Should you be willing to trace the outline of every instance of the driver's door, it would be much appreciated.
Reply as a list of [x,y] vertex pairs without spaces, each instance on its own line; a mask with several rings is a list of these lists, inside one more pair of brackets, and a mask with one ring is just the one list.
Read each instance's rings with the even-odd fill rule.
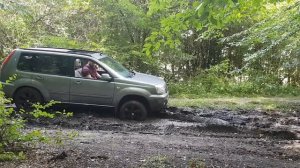
[[[115,84],[113,81],[105,81],[100,79],[94,80],[96,79],[90,79],[82,77],[75,77],[75,71],[79,69],[77,68],[82,68],[87,61],[82,59],[81,61],[82,65],[78,66],[78,64],[74,69],[74,76],[71,80],[70,89],[70,103],[91,104],[100,105],[111,106],[112,104],[114,94]],[[74,63],[78,62],[78,57],[74,62]]]

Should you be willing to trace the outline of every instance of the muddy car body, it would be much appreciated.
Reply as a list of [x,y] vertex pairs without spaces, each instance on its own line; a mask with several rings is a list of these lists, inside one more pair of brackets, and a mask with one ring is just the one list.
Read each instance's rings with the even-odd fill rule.
[[[129,71],[110,57],[102,53],[89,51],[68,49],[44,48],[31,48],[27,49],[15,49],[4,61],[1,68],[1,82],[6,96],[12,98],[18,108],[26,108],[35,102],[47,102],[51,100],[55,100],[64,103],[90,105],[114,107],[117,115],[122,118],[129,118],[139,120],[143,120],[151,113],[162,111],[166,106],[168,99],[168,93],[166,83],[162,78],[146,74]],[[94,63],[99,67],[98,72],[101,77],[96,80],[89,79],[82,76],[81,71],[83,67],[89,61]],[[9,77],[16,75],[14,80],[8,83],[6,82]]]

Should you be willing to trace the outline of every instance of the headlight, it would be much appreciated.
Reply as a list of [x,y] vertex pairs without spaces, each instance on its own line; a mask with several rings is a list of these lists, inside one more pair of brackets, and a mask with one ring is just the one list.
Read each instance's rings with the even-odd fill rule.
[[166,93],[166,88],[163,84],[163,86],[156,86],[157,95],[158,94],[162,94]]

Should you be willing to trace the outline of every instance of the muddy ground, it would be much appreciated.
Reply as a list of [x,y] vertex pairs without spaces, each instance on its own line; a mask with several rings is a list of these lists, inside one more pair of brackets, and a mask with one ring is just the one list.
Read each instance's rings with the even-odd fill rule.
[[28,159],[23,161],[0,163],[0,167],[245,167],[249,168],[254,167],[287,167],[296,168],[300,167],[300,111],[286,113],[280,112],[251,111],[237,110],[233,111],[229,110],[216,110],[196,108],[169,108],[166,113],[157,117],[153,117],[143,122],[129,121],[122,121],[113,117],[111,110],[107,109],[80,107],[70,109],[75,112],[73,117],[68,119],[59,119],[36,122],[28,124],[28,129],[37,128],[41,128],[49,134],[54,134],[55,131],[60,130],[65,134],[73,132],[75,129],[78,133],[78,136],[71,140],[66,141],[64,145],[60,146],[50,145],[41,145],[27,153]]

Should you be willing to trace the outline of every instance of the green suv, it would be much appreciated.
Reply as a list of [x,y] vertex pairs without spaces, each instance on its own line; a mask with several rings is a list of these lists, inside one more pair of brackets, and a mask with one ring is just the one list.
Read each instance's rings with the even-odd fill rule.
[[[53,48],[29,48],[27,49],[16,49],[6,58],[2,64],[0,73],[2,86],[6,96],[12,98],[17,108],[30,108],[32,104],[38,102],[42,103],[54,100],[64,103],[73,104],[91,105],[113,107],[116,113],[120,118],[125,119],[144,120],[151,113],[160,112],[166,107],[168,99],[168,92],[166,83],[162,78],[146,74],[130,71],[107,55],[97,52],[81,50]],[[96,77],[89,74],[89,65],[93,65],[93,71]],[[10,82],[6,82],[9,77],[16,75],[16,79]]]

